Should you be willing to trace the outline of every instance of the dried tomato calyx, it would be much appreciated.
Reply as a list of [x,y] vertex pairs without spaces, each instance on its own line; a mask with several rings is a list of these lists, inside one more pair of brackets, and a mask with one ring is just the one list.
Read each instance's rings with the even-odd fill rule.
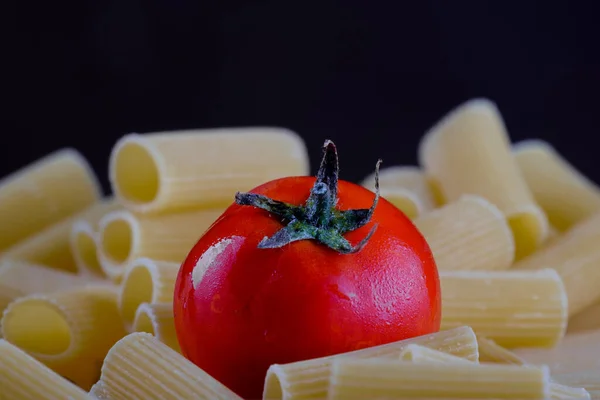
[[360,251],[366,244],[377,228],[377,223],[373,226],[369,233],[357,244],[353,246],[343,235],[348,232],[355,230],[367,224],[371,219],[379,200],[379,168],[382,160],[377,161],[375,172],[375,196],[372,206],[368,209],[362,209],[340,210],[336,208],[338,198],[337,194],[338,186],[339,165],[336,147],[332,141],[326,139],[323,149],[324,153],[317,176],[316,181],[305,204],[299,206],[272,199],[259,194],[249,193],[236,193],[235,200],[237,204],[257,207],[281,218],[284,227],[270,237],[266,237],[259,243],[258,248],[279,248],[295,241],[310,239],[315,240],[342,254],[348,254]]

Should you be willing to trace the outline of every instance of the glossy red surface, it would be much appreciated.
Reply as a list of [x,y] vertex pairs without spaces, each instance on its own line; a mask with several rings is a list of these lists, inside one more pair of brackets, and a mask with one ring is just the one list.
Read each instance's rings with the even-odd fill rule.
[[[381,199],[370,223],[344,236],[353,244],[358,243],[369,231],[374,223],[379,223],[378,228],[365,247],[356,254],[340,254],[313,240],[298,241],[277,249],[257,249],[259,241],[282,228],[282,224],[265,211],[247,206],[232,205],[204,234],[182,265],[175,289],[174,313],[178,338],[184,355],[197,365],[240,395],[248,399],[261,398],[266,369],[273,363],[284,363],[330,355],[439,331],[441,306],[438,273],[430,250],[425,240],[407,217],[387,201]],[[273,181],[252,190],[295,205],[304,203],[315,181],[315,177],[297,177]],[[354,184],[340,180],[338,209],[370,208],[374,193]],[[192,275],[196,265],[204,253],[211,262],[200,261],[207,270],[195,288]],[[212,252],[220,246],[220,252]]]

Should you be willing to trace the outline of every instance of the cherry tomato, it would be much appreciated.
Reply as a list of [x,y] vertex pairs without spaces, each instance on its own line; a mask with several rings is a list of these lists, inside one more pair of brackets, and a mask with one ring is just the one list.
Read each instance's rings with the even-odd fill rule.
[[440,326],[440,289],[437,269],[430,249],[422,235],[403,213],[377,194],[352,183],[338,180],[337,150],[331,141],[324,145],[324,157],[317,177],[289,177],[268,182],[247,193],[237,193],[235,202],[202,236],[183,263],[176,282],[174,308],[176,332],[184,356],[245,399],[261,398],[266,371],[272,363],[286,363],[330,355],[387,343],[438,331]]

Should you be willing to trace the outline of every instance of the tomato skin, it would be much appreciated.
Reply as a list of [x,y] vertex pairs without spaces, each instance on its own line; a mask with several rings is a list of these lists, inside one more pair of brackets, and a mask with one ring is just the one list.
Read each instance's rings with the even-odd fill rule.
[[[266,236],[271,236],[283,227],[279,219],[260,209],[232,204],[200,239],[182,264],[175,287],[174,312],[177,335],[184,356],[244,398],[251,399],[261,398],[266,370],[271,364],[291,362],[330,355],[391,342],[438,331],[440,326],[441,308],[440,287],[437,269],[430,248],[423,237],[409,219],[385,199],[381,199],[370,223],[344,235],[354,245],[366,236],[375,222],[379,226],[364,248],[354,254],[341,254],[314,240],[301,240],[276,249],[258,249],[258,243]],[[252,192],[297,205],[305,202],[315,181],[315,177],[292,177],[275,180],[255,188]],[[374,196],[372,192],[350,182],[339,181],[337,209],[370,208]],[[206,270],[200,280],[193,281],[193,269],[206,252],[212,262],[199,262]]]

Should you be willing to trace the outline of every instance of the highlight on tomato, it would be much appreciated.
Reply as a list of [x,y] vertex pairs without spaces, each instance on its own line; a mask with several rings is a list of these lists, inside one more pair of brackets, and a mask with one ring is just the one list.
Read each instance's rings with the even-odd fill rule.
[[333,142],[325,141],[323,158],[316,177],[289,177],[270,181],[246,193],[236,193],[235,201],[202,236],[182,264],[175,287],[174,313],[177,336],[184,356],[244,398],[251,399],[261,398],[266,371],[271,364],[291,362],[326,356],[437,332],[440,326],[441,302],[438,272],[430,248],[422,235],[403,213],[379,195],[378,172],[380,161],[376,167],[376,194],[356,184],[338,179],[338,154]]

